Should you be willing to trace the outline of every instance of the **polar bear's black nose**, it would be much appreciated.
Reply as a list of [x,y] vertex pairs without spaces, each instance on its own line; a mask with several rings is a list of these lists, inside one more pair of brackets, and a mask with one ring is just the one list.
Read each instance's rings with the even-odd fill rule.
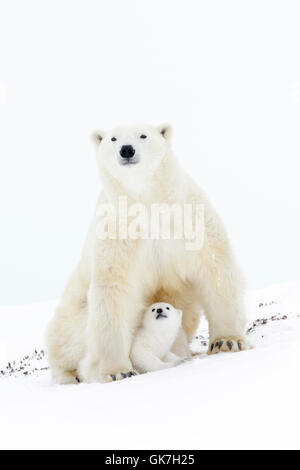
[[158,310],[157,308],[157,313],[159,314],[163,313],[163,309],[159,308]]
[[127,159],[129,159],[133,157],[135,153],[135,149],[130,145],[123,145],[121,148],[120,153],[121,157]]

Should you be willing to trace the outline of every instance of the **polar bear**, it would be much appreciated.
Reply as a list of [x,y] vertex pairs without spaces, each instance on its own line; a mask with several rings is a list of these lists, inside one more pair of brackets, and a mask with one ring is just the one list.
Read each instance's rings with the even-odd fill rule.
[[[141,323],[143,313],[148,306],[157,302],[166,302],[183,311],[182,323],[184,332],[174,346],[174,351],[182,348],[182,342],[191,340],[199,323],[200,315],[204,311],[209,323],[210,345],[207,353],[214,354],[221,351],[232,352],[248,349],[249,345],[245,336],[246,319],[244,311],[244,285],[243,278],[234,258],[226,231],[218,215],[199,186],[180,166],[172,151],[170,126],[137,125],[120,127],[105,133],[97,130],[93,135],[102,187],[96,211],[91,224],[79,263],[68,281],[53,319],[48,329],[46,339],[49,361],[54,380],[59,383],[76,383],[77,374],[85,382],[111,382],[113,376],[119,379],[130,376],[133,370],[130,354],[134,335]],[[195,212],[200,205],[204,209],[203,228],[203,238],[200,249],[191,249],[187,246],[185,233],[179,238],[144,236],[125,236],[119,231],[104,237],[98,226],[103,207],[108,206],[117,210],[121,198],[126,197],[129,212],[137,204],[150,209],[156,204],[188,206]],[[123,218],[115,210],[108,218],[108,225],[114,227],[116,215],[121,228]]]
[[171,367],[183,361],[187,357],[181,357],[175,354],[171,351],[172,347],[181,328],[182,316],[182,311],[175,308],[171,304],[161,302],[152,305],[146,310],[142,325],[138,330],[133,340],[133,344],[130,356],[134,368],[140,373],[155,371]]

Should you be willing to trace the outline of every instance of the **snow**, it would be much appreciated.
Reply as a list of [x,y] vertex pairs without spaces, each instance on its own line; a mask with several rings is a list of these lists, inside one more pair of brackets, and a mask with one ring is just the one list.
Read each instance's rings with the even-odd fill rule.
[[[56,302],[51,302],[21,307],[0,307],[0,368],[5,375],[0,376],[0,449],[91,449],[300,449],[298,426],[300,415],[299,407],[300,385],[299,373],[300,345],[300,282],[275,286],[249,293],[247,297],[247,306],[250,332],[249,337],[255,348],[249,351],[233,354],[223,353],[213,356],[206,356],[207,325],[204,321],[192,346],[194,351],[200,351],[200,355],[175,368],[139,376],[118,383],[69,386],[52,385],[49,370],[39,370],[47,367],[46,357],[37,358],[44,345],[43,340],[45,328],[54,311]],[[8,362],[17,369],[26,355],[28,364],[19,372],[6,369]],[[38,369],[26,377],[23,371]]]

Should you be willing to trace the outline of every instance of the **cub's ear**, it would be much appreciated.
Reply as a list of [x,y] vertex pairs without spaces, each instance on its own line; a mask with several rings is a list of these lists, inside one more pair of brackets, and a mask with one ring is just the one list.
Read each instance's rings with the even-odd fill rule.
[[166,140],[170,140],[172,135],[172,129],[170,125],[169,124],[166,124],[158,126],[158,129],[160,133]]
[[179,313],[179,315],[181,319],[183,314],[182,310],[177,309],[178,315]]
[[97,148],[103,139],[104,137],[104,132],[98,131],[98,130],[92,133],[91,138],[92,142]]

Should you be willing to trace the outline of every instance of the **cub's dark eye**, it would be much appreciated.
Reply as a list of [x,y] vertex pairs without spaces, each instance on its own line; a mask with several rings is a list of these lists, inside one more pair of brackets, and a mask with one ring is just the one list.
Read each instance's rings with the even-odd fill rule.
[[156,309],[152,309],[152,312],[156,311],[154,310]]
[[168,307],[165,308],[168,310],[170,310],[170,308]]
[[144,134],[143,134],[141,135],[140,136],[141,139],[145,139],[148,137]]
[[114,136],[113,138],[112,136],[111,141],[115,142],[117,140]]

